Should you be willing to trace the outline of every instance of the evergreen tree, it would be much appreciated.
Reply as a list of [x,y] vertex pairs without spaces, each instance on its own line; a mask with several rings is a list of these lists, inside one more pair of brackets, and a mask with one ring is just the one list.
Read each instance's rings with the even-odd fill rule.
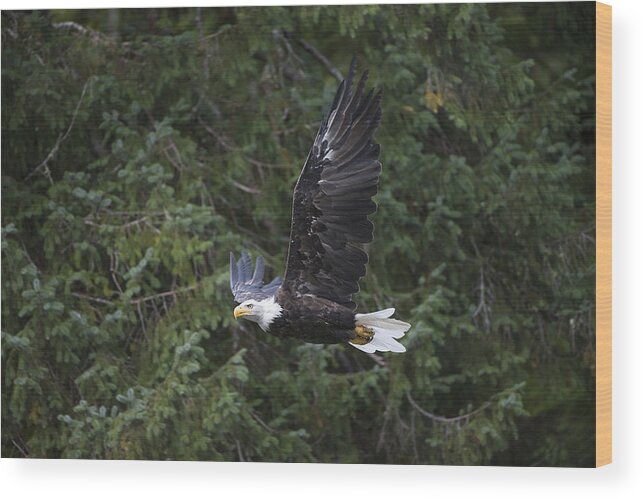
[[[594,465],[595,305],[594,3],[545,5],[390,5],[196,9],[163,9],[2,12],[2,457],[211,460],[590,466]],[[284,270],[293,186],[323,115],[353,54],[384,92],[382,125],[377,135],[383,166],[368,273],[358,296],[361,311],[396,306],[399,316],[412,323],[403,355],[368,355],[343,345],[321,346],[271,338],[247,323],[233,321],[228,279],[228,253],[248,249],[266,257],[272,276]]]

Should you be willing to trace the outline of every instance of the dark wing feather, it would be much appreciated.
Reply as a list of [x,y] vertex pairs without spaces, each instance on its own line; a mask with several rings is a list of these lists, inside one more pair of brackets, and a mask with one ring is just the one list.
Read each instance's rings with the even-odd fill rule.
[[277,277],[267,284],[262,282],[265,268],[265,263],[263,257],[257,257],[256,264],[253,272],[252,260],[247,252],[242,252],[238,262],[232,253],[230,253],[230,287],[236,302],[240,303],[249,299],[261,300],[273,296],[276,292],[282,282],[282,277]]
[[330,300],[354,310],[355,306],[351,296],[359,290],[358,280],[366,274],[367,257],[362,245],[373,241],[373,225],[366,217],[377,209],[371,198],[376,194],[381,167],[379,160],[379,145],[373,143],[373,137],[381,118],[381,93],[374,94],[372,90],[363,96],[367,73],[362,76],[353,94],[352,90],[356,63],[353,59],[348,78],[341,83],[328,116],[322,123],[294,190],[290,244],[283,290],[295,298],[309,293]]

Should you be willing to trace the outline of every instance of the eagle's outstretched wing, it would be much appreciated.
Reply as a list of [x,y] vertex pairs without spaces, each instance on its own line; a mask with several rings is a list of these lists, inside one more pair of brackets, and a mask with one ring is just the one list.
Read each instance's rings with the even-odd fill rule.
[[242,252],[238,262],[235,259],[234,255],[230,252],[230,286],[236,302],[241,303],[246,300],[250,299],[261,300],[268,298],[274,295],[282,282],[282,277],[277,277],[267,284],[262,282],[265,267],[265,263],[263,257],[259,256],[256,261],[256,265],[253,272],[252,260],[247,252]]
[[329,114],[322,123],[294,190],[290,243],[285,276],[282,290],[294,297],[310,294],[330,300],[354,310],[356,306],[351,296],[359,290],[358,280],[366,274],[367,257],[362,245],[373,240],[373,225],[366,217],[377,209],[371,198],[376,194],[381,167],[378,144],[373,143],[373,137],[381,118],[381,92],[363,94],[368,72],[363,73],[354,94],[352,90],[355,67],[354,58],[347,79],[340,84]]

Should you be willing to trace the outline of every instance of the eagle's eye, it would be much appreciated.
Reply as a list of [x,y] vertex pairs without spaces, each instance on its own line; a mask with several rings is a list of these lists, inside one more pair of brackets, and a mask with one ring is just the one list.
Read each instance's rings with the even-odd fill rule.
[[247,307],[248,309],[252,309],[253,308],[253,304],[248,304]]

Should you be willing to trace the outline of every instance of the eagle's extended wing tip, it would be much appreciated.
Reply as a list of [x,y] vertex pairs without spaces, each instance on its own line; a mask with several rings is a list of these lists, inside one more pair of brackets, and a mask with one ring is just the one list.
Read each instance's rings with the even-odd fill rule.
[[265,269],[265,260],[260,254],[256,259],[254,271],[251,282],[251,284],[256,285],[261,283],[262,281]]
[[357,54],[355,51],[352,56],[350,65],[349,69],[349,73],[354,73],[355,70],[357,66]]
[[[377,184],[382,167],[379,158],[380,147],[373,142],[373,135],[381,120],[381,91],[365,90],[369,74],[368,70],[364,71],[354,90],[353,86],[357,68],[357,55],[353,54],[348,73],[339,85],[329,111],[322,123],[300,176],[309,179],[311,183],[297,182],[293,198],[304,197],[315,207],[308,210],[293,202],[291,237],[284,280],[286,292],[303,285],[310,292],[354,310],[355,304],[351,297],[359,290],[358,281],[364,274],[363,268],[368,258],[363,244],[373,241],[373,223],[366,217],[376,209],[372,197],[377,193]],[[315,276],[323,272],[325,277],[320,280]],[[317,219],[321,224],[312,224]]]
[[233,252],[230,252],[230,288],[234,295],[234,288],[238,280],[237,265],[237,263]]

